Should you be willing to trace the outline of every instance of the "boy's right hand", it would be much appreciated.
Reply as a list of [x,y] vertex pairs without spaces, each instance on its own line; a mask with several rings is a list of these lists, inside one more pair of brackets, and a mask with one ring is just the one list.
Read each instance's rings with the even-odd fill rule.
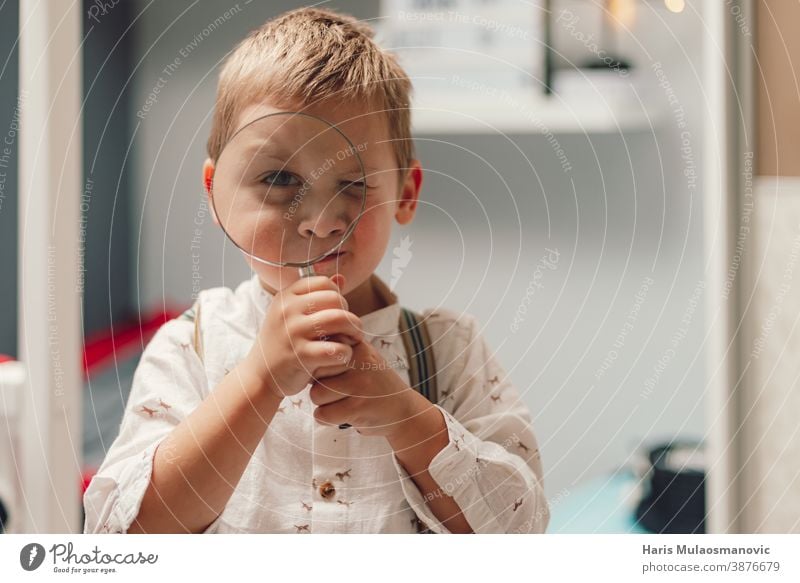
[[352,357],[352,345],[364,340],[360,318],[348,311],[348,305],[336,284],[343,285],[344,277],[338,274],[331,278],[324,276],[315,276],[302,278],[275,294],[255,342],[246,358],[248,364],[271,391],[280,398],[298,393],[315,377],[332,375],[345,370]]

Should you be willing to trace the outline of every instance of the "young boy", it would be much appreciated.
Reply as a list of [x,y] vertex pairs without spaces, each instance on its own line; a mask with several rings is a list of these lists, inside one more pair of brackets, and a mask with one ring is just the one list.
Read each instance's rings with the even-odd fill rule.
[[433,403],[410,385],[410,355],[399,333],[401,309],[396,297],[374,273],[387,247],[392,223],[409,224],[415,215],[422,178],[420,163],[413,158],[409,102],[411,83],[393,57],[374,44],[371,30],[348,16],[317,9],[299,9],[268,22],[239,43],[222,70],[204,174],[207,192],[213,197],[214,164],[227,140],[245,123],[272,112],[301,110],[338,125],[354,144],[367,144],[362,156],[369,193],[364,214],[336,260],[316,264],[317,276],[300,279],[295,268],[270,267],[250,261],[255,276],[237,287],[203,290],[192,310],[163,326],[146,348],[136,372],[119,435],[85,493],[86,532],[294,533],[413,532],[544,533],[549,518],[536,439],[530,427],[531,415],[481,335],[475,318],[439,308],[422,311],[435,364],[438,393]]

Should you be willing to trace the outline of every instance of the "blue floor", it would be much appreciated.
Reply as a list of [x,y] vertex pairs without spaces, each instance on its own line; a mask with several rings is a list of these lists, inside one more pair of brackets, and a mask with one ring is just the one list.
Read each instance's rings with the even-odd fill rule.
[[634,518],[634,501],[636,496],[633,492],[637,485],[637,478],[629,470],[621,470],[616,473],[591,479],[561,494],[551,498],[551,519],[547,532],[565,534],[587,534],[644,533],[648,532],[637,525]]

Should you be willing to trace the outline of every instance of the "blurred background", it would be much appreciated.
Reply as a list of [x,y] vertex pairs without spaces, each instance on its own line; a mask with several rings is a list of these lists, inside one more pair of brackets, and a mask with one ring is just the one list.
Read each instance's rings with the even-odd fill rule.
[[[368,3],[342,0],[323,3],[372,24],[383,47],[396,53],[414,82],[413,121],[417,152],[426,174],[420,211],[412,225],[396,229],[379,275],[411,309],[441,306],[474,314],[533,415],[552,512],[550,532],[651,532],[798,531],[798,520],[778,517],[774,510],[797,489],[797,473],[774,464],[784,474],[769,504],[758,460],[792,455],[793,449],[765,450],[764,431],[794,396],[793,381],[770,396],[757,375],[771,349],[780,363],[793,329],[748,337],[780,302],[774,322],[795,318],[778,286],[759,288],[773,244],[780,250],[774,273],[785,272],[796,227],[773,195],[760,239],[749,236],[756,187],[781,194],[794,184],[768,177],[793,176],[792,146],[775,137],[798,99],[792,84],[785,111],[780,111],[780,67],[769,62],[794,57],[798,10],[769,3],[660,0],[389,0]],[[220,62],[247,32],[270,17],[304,4],[287,1],[134,0],[84,1],[80,9],[51,6],[36,30],[37,7],[10,0],[0,5],[1,129],[6,143],[0,197],[0,256],[6,277],[0,279],[0,351],[12,360],[0,372],[8,440],[0,439],[0,491],[10,532],[81,530],[80,492],[116,436],[138,357],[157,327],[189,306],[200,289],[222,285],[236,287],[250,272],[209,218],[201,178]],[[48,107],[47,95],[26,90],[25,55],[39,52],[71,74],[72,92],[43,82],[59,107]],[[55,121],[20,130],[20,111],[27,106]],[[35,127],[53,140],[25,145],[18,136]],[[773,82],[775,100],[758,110],[757,89]],[[72,187],[59,198],[67,164],[73,163]],[[773,238],[776,216],[788,221],[783,241]],[[42,432],[42,414],[56,420],[38,445],[31,442]],[[31,177],[28,206],[20,205],[23,176]],[[769,439],[791,444],[793,426]],[[62,293],[48,304],[48,276]],[[49,472],[56,496],[36,480]],[[36,177],[35,169],[54,169],[52,177]],[[37,495],[52,506],[32,509]],[[746,249],[755,255],[746,277]],[[56,46],[40,41],[49,30]],[[785,22],[786,38],[774,33]]]

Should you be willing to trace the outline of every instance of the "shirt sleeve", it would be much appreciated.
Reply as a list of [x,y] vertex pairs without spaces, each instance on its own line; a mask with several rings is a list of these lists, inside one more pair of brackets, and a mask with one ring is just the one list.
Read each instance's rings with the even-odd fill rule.
[[[199,405],[207,391],[207,381],[203,365],[192,344],[194,325],[190,319],[176,319],[168,322],[160,328],[145,349],[134,375],[131,389],[118,436],[111,445],[100,467],[87,488],[83,498],[85,513],[84,533],[126,533],[137,514],[151,477],[155,452],[169,433]],[[208,527],[205,532],[215,532],[219,518]]]
[[[450,442],[431,460],[428,471],[443,492],[454,499],[475,533],[544,533],[549,522],[550,514],[543,487],[543,474],[538,444],[531,425],[531,415],[515,387],[483,338],[478,332],[477,322],[472,316],[464,315],[450,319],[440,315],[440,321],[431,320],[429,327],[436,351],[437,378],[439,382],[439,401],[436,405],[445,419]],[[430,531],[437,533],[450,532],[434,516],[421,493],[397,459],[393,456],[407,500],[417,515]],[[452,342],[443,340],[447,335],[463,341]]]

